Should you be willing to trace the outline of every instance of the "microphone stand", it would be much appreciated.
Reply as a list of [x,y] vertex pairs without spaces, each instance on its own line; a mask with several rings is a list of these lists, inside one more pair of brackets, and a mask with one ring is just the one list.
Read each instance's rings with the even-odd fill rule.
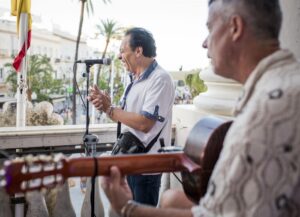
[[[83,137],[83,141],[85,146],[85,152],[87,156],[96,156],[96,145],[98,141],[98,137],[95,135],[89,133],[89,125],[90,121],[89,114],[89,102],[87,98],[86,99],[86,129],[85,133]],[[86,66],[86,71],[83,75],[85,78],[86,76],[86,94],[88,97],[89,92],[88,90],[89,86],[90,74],[90,67],[93,65],[87,63]]]
[[[86,63],[86,72],[82,75],[87,78],[86,79],[86,125],[86,129],[85,133],[83,137],[83,141],[85,150],[85,154],[88,156],[96,157],[97,152],[96,149],[97,142],[99,141],[98,136],[89,133],[89,124],[90,120],[89,115],[89,102],[87,98],[89,91],[88,92],[89,87],[90,73],[90,69],[93,64],[91,63]],[[95,205],[94,203],[95,199],[95,184],[96,176],[97,174],[95,173],[91,180],[91,192],[90,196],[91,206],[91,216],[94,217],[95,215],[95,209],[94,211]],[[99,165],[95,165],[96,168]]]

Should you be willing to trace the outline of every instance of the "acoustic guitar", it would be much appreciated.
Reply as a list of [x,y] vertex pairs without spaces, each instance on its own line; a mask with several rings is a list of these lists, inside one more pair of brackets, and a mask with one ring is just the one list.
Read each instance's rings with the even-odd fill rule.
[[198,165],[200,165],[200,171],[195,171],[189,172],[185,170],[181,171],[184,192],[193,202],[198,203],[201,197],[205,195],[210,177],[221,152],[226,134],[232,123],[232,121],[227,121],[214,117],[206,117],[197,122],[189,134],[184,148],[184,153]]
[[210,116],[199,121],[193,128],[188,137],[186,145],[183,151],[178,151],[153,154],[140,154],[113,156],[67,158],[62,155],[46,156],[28,156],[5,162],[4,167],[4,172],[2,177],[6,190],[9,194],[24,193],[28,191],[37,190],[44,188],[51,188],[63,183],[68,177],[83,177],[109,175],[110,171],[110,167],[114,165],[118,167],[123,175],[165,172],[182,172],[183,187],[186,193],[193,201],[198,202],[200,198],[204,195],[211,172],[222,148],[223,140],[230,123]]

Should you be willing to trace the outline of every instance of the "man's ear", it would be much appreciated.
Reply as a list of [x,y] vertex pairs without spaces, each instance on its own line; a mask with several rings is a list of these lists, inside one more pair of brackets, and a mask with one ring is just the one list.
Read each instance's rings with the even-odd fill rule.
[[135,51],[138,58],[139,57],[143,55],[143,49],[140,45],[140,47],[137,47]]
[[235,15],[231,17],[230,22],[230,31],[232,38],[233,41],[236,41],[240,39],[243,34],[245,26],[244,20],[243,20],[241,16]]

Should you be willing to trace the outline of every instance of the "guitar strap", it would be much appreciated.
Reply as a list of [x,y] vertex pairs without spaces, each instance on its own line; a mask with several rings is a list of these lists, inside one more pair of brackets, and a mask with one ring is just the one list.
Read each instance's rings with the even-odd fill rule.
[[[156,142],[160,135],[166,124],[165,124],[160,131],[151,141],[147,146],[145,150],[145,153],[147,153],[153,146]],[[131,82],[127,87],[122,101],[123,101],[122,104],[122,109],[124,109],[126,104],[126,99],[130,89],[131,89],[132,85],[133,85],[133,81],[132,76],[130,76]],[[117,126],[117,139],[119,139],[121,135],[121,122],[118,121]]]
[[[122,107],[121,105],[122,110],[124,110],[126,103],[126,99],[129,92],[133,84],[133,77],[130,73],[129,77],[130,75],[130,81],[131,81],[129,85],[127,86],[122,102]],[[117,139],[120,138],[121,132],[121,122],[118,121],[117,126]]]
[[160,135],[166,124],[165,124],[157,135],[157,136],[152,139],[152,140],[147,146],[145,150],[145,153],[149,152],[153,146],[156,142]]

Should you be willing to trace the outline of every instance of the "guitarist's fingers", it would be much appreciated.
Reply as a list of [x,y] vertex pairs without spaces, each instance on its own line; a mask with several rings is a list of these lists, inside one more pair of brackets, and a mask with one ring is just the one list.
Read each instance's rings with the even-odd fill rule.
[[105,192],[109,187],[109,177],[104,176],[100,178],[101,187],[102,187]]
[[105,176],[101,178],[101,185],[105,192],[111,191],[109,190],[119,188],[120,184],[120,176],[121,176],[119,171],[117,167],[114,166],[110,168],[110,176]]
[[101,181],[101,185],[110,202],[112,207],[120,214],[120,211],[122,207],[126,204],[128,200],[132,199],[132,195],[130,190],[129,187],[121,176],[120,170],[115,166],[112,166],[110,170],[110,176],[104,177],[102,177]]
[[111,178],[112,184],[114,188],[118,188],[120,186],[121,182],[121,174],[119,170],[116,166],[112,166],[110,172],[111,172],[110,176],[111,174]]

